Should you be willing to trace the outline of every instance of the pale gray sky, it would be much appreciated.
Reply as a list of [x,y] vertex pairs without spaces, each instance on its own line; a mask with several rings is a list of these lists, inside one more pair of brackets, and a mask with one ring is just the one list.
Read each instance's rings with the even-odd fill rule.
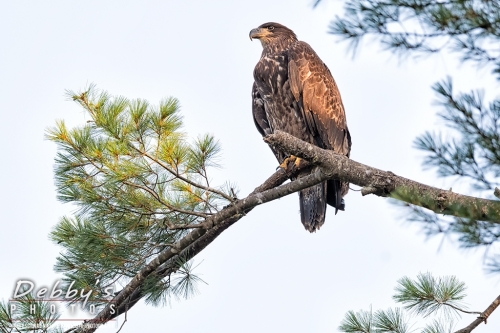
[[[364,44],[355,60],[346,51],[346,46],[327,33],[329,21],[341,11],[341,2],[326,1],[313,11],[312,0],[291,1],[95,1],[53,0],[49,1],[5,1],[0,3],[0,131],[2,150],[0,205],[2,210],[0,298],[9,299],[19,278],[32,278],[39,286],[52,284],[57,277],[52,268],[59,248],[48,241],[47,235],[61,216],[72,212],[70,206],[57,202],[52,171],[56,145],[43,139],[45,129],[61,118],[74,125],[84,122],[83,112],[64,97],[65,89],[78,90],[92,82],[113,94],[147,99],[154,103],[167,96],[176,96],[181,102],[187,132],[193,135],[210,131],[220,140],[223,148],[223,169],[213,174],[216,182],[235,181],[244,196],[268,177],[277,167],[275,159],[255,128],[252,120],[250,95],[253,68],[260,57],[261,45],[248,39],[249,30],[267,21],[276,21],[293,29],[301,40],[308,42],[330,68],[342,93],[353,144],[351,157],[357,161],[426,183],[447,188],[456,185],[452,180],[436,180],[433,171],[422,172],[422,155],[412,147],[413,139],[427,129],[437,128],[431,83],[453,73],[459,85],[468,89],[480,86],[497,89],[497,84],[486,80],[488,72],[477,72],[441,56],[400,64],[396,57],[380,50],[375,43]],[[174,301],[171,307],[155,308],[142,304],[131,309],[123,332],[151,331],[200,332],[335,332],[345,313],[350,310],[387,308],[394,305],[391,298],[397,280],[405,275],[414,277],[420,272],[430,271],[436,275],[456,275],[470,287],[467,301],[472,309],[483,311],[498,294],[498,279],[484,276],[481,252],[463,252],[446,240],[440,248],[440,239],[426,241],[417,229],[403,224],[400,213],[384,199],[350,192],[346,199],[346,211],[335,216],[330,209],[324,227],[316,234],[307,233],[300,223],[298,200],[295,194],[256,209],[226,232],[194,260],[200,264],[196,271],[209,285],[200,285],[200,294],[188,300]],[[500,314],[494,313],[486,326],[477,332],[500,331]],[[113,332],[117,329],[111,324],[98,332]],[[467,317],[456,328],[470,322],[473,318]]]

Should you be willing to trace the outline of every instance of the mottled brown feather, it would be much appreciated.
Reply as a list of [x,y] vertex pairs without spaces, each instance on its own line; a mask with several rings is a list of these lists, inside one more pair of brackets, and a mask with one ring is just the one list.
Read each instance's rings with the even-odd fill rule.
[[299,101],[302,95],[303,105],[303,110],[306,120],[311,114],[314,121],[308,121],[315,124],[309,125],[309,129],[315,137],[320,136],[322,149],[331,149],[339,153],[349,157],[351,145],[344,108],[339,91],[334,79],[326,65],[320,59],[312,48],[306,42],[298,42],[293,44],[288,51],[289,59],[289,72],[291,89],[296,100]]

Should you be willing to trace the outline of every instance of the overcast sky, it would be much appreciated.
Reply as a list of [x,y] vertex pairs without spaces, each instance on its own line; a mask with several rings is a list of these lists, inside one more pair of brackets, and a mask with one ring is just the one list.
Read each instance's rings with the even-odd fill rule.
[[[44,140],[44,131],[58,119],[65,119],[71,126],[85,123],[84,113],[64,96],[65,89],[78,90],[92,83],[112,94],[145,99],[155,103],[167,96],[177,97],[181,102],[186,131],[192,136],[209,131],[219,139],[223,148],[222,169],[213,173],[215,182],[233,181],[239,185],[241,197],[246,195],[274,172],[278,162],[255,129],[251,115],[251,90],[253,69],[261,54],[261,43],[249,41],[248,32],[266,21],[279,22],[294,30],[299,39],[309,43],[329,67],[341,91],[353,144],[351,159],[432,185],[448,188],[459,186],[451,180],[437,180],[433,171],[422,171],[422,154],[412,148],[413,138],[427,130],[439,129],[430,85],[449,74],[456,78],[458,86],[467,89],[481,87],[498,90],[497,84],[489,80],[488,72],[460,66],[445,56],[402,62],[373,43],[364,44],[356,58],[347,53],[346,45],[327,33],[329,21],[341,12],[341,2],[325,1],[313,10],[312,0],[290,1],[82,1],[18,1],[0,1],[0,131],[2,150],[0,203],[2,212],[0,298],[11,298],[16,280],[29,277],[39,286],[51,286],[58,277],[52,269],[59,249],[46,237],[62,215],[72,213],[72,207],[57,201],[53,178],[54,144]],[[345,313],[350,310],[387,308],[394,305],[391,298],[397,280],[403,276],[415,277],[419,272],[431,272],[437,275],[455,275],[469,286],[467,303],[471,309],[482,312],[498,294],[498,278],[486,276],[483,270],[481,251],[460,251],[456,244],[439,238],[426,241],[418,229],[403,223],[402,213],[384,199],[351,191],[346,198],[346,211],[335,215],[329,209],[325,224],[317,234],[309,234],[300,223],[298,196],[294,194],[257,208],[225,232],[194,260],[201,265],[195,270],[208,285],[199,285],[200,294],[188,300],[174,301],[170,307],[155,308],[141,304],[131,310],[122,332],[154,331],[195,332],[335,332]],[[500,331],[500,313],[494,313],[486,325],[477,332]],[[98,332],[116,332],[115,324],[109,324]],[[465,317],[456,329],[472,322],[473,317]]]

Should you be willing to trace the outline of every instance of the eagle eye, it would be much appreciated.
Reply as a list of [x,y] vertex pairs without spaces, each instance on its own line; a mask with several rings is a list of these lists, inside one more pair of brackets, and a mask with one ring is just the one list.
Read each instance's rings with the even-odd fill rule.
[[271,31],[274,30],[274,26],[269,26],[268,29],[269,30]]

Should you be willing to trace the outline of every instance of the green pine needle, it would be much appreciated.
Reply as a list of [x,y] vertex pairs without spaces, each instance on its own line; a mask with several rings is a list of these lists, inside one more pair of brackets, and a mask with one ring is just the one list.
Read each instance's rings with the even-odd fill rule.
[[460,301],[466,296],[465,292],[466,288],[464,283],[459,281],[455,276],[449,276],[436,279],[430,273],[418,274],[416,281],[404,276],[398,281],[398,285],[395,289],[397,293],[392,297],[396,302],[404,304],[404,308],[415,312],[424,316],[428,316],[441,309],[447,314],[458,313],[457,308],[464,307]]
[[362,310],[358,312],[351,311],[347,312],[345,316],[338,329],[342,332],[349,333],[375,333],[373,325],[373,315],[371,311],[366,311]]

